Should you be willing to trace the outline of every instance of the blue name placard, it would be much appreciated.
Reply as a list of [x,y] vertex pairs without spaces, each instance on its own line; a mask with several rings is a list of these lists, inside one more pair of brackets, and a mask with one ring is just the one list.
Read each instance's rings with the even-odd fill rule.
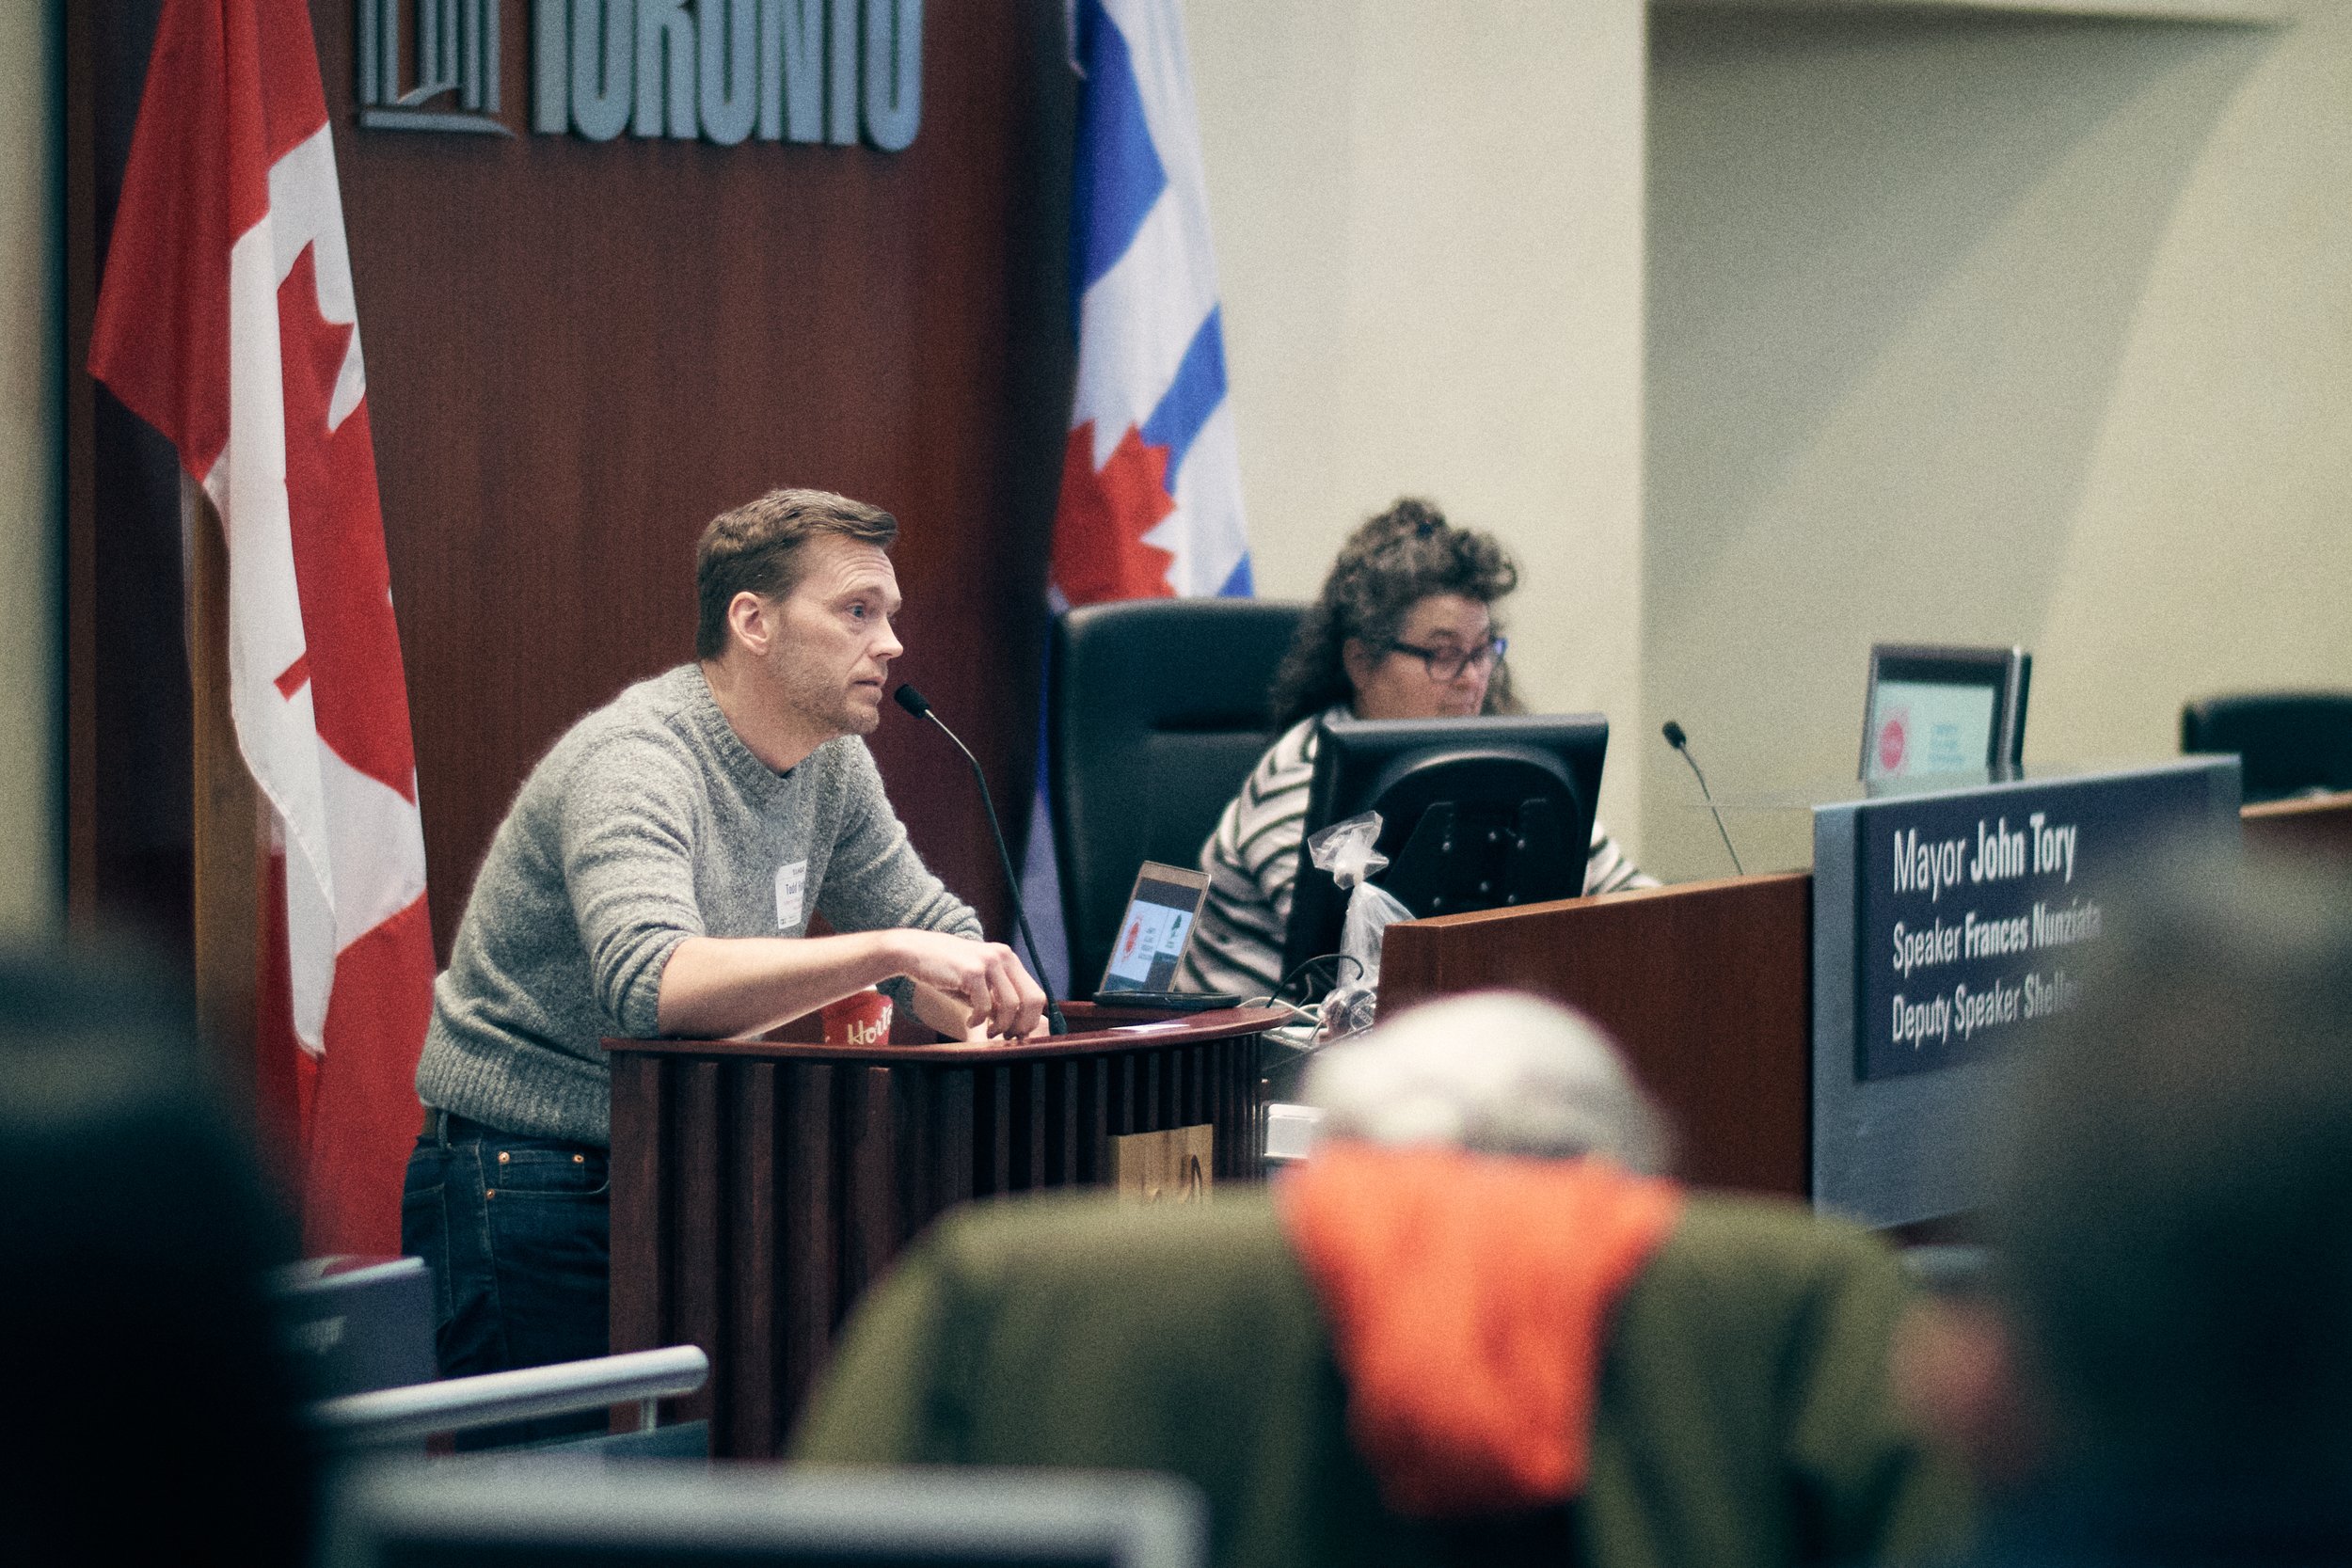
[[1981,792],[1865,802],[1857,810],[1855,1070],[1866,1081],[1945,1067],[2001,1044],[2034,1023],[2057,1016],[2080,1001],[2082,958],[2104,932],[2112,895],[2153,844],[2171,844],[2213,820],[2212,791],[2202,773],[2175,771],[1988,788]]
[[1898,1224],[1962,1211],[1981,1202],[1982,1160],[2005,1056],[2085,1000],[2086,971],[2119,917],[2119,895],[2153,857],[2236,842],[2237,759],[2201,756],[2138,768],[1896,794],[1815,808],[1814,1198],[1874,1224]]

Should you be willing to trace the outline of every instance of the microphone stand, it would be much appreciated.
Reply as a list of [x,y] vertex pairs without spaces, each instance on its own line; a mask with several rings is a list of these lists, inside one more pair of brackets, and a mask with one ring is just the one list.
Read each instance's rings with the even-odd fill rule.
[[[1019,932],[1028,949],[1034,974],[1042,990],[1044,983],[1044,969],[1037,942],[1027,922],[1019,879],[1013,868],[982,767],[965,744],[942,721],[926,700],[913,686],[902,683],[893,691],[895,701],[910,714],[931,723],[964,755],[973,771],[1001,864],[1008,880],[1008,888]],[[1057,1036],[1069,1033],[1068,1020],[1048,991],[1046,1005],[1050,1034]]]
[[1661,735],[1681,755],[1696,778],[1737,874],[1744,876],[1744,871],[1729,838],[1719,810],[1713,801],[1703,773],[1688,747],[1687,736],[1678,722],[1670,720],[1661,726]]

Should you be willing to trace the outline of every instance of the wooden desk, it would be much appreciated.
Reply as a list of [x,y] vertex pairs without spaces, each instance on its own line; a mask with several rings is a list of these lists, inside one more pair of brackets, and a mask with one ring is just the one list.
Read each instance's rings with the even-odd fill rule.
[[1025,1044],[843,1047],[779,1042],[607,1039],[612,1073],[611,1323],[614,1353],[691,1342],[712,1356],[712,1378],[702,1393],[674,1402],[678,1419],[709,1418],[718,1453],[753,1458],[775,1454],[848,1309],[912,1238],[942,1211],[972,1197],[1109,1180],[1108,1138],[1205,1122],[1215,1127],[1215,1178],[1248,1181],[1263,1175],[1258,1036],[1286,1016],[1274,1008],[1192,1014],[1147,1033],[1119,1031],[1155,1017],[1067,1004],[1073,1034]]
[[1587,1012],[1619,1041],[1641,1082],[1658,1098],[1681,1135],[1681,1173],[1698,1184],[1804,1197],[1810,1190],[1811,876],[1788,872],[1694,883],[1400,923],[1386,932],[1381,969],[1383,1011],[1475,989],[1508,988],[1547,995]]
[[[1697,1183],[1807,1197],[1811,1190],[1812,879],[1808,873],[1786,873],[1695,883],[1398,924],[1386,934],[1382,964],[1383,1006],[1391,1010],[1444,995],[1488,988],[1525,990],[1570,1004],[1593,1016],[1619,1040],[1641,1081],[1659,1098],[1682,1135],[1682,1171]],[[2248,805],[2240,813],[2249,852],[2352,858],[2352,793]]]
[[2352,791],[2327,795],[2252,803],[2241,809],[2245,847],[2249,851],[2284,857],[2321,855],[2333,858],[2352,858]]

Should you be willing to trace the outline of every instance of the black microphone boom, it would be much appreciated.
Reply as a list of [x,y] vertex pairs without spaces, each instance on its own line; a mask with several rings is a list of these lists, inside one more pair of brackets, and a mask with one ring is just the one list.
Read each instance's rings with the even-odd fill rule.
[[1744,872],[1702,772],[1688,748],[1687,736],[1678,722],[1669,720],[1661,727],[1661,733],[1666,741],[1682,755],[1696,778],[1737,873],[1743,876]]
[[[894,699],[908,714],[934,724],[964,754],[973,770],[1007,882],[1019,931],[1027,946],[1035,978],[1042,988],[1045,984],[1044,970],[1039,949],[1025,915],[1019,879],[1013,867],[983,771],[975,755],[938,717],[927,700],[912,685],[901,683],[893,693]],[[1048,992],[1047,1007],[1050,1030],[1055,1036],[1068,1033],[1068,1021]]]

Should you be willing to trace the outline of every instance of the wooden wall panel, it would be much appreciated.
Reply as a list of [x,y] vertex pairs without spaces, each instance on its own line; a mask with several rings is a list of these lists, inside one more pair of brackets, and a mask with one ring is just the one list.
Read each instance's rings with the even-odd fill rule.
[[64,7],[66,77],[66,421],[69,908],[77,926],[132,933],[193,963],[193,798],[191,673],[184,636],[179,480],[171,449],[81,371],[89,350],[99,267],[108,239],[161,0],[68,0]]
[[[395,586],[411,687],[437,936],[444,952],[488,836],[530,764],[576,718],[630,682],[691,654],[691,545],[709,516],[778,483],[833,487],[899,515],[905,677],[921,685],[982,757],[1001,800],[1023,801],[1032,756],[1045,552],[1066,404],[1070,348],[1064,252],[1072,94],[1060,51],[1061,7],[1038,0],[961,0],[925,8],[923,128],[906,152],[790,144],[470,137],[360,131],[351,121],[350,4],[314,4],[338,140]],[[899,809],[926,858],[1000,930],[1001,879],[961,759],[892,707],[872,743]],[[526,8],[507,0],[503,90],[510,123],[523,124],[529,98]]]
[[[905,676],[922,686],[981,756],[1000,801],[1025,802],[1034,743],[1044,569],[1073,356],[1066,256],[1073,99],[1057,0],[937,0],[926,7],[921,133],[909,150],[619,139],[604,144],[529,134],[531,50],[526,0],[503,0],[501,95],[514,138],[362,130],[354,117],[353,0],[311,0],[338,153],[394,591],[409,682],[437,942],[444,956],[487,840],[529,767],[569,723],[628,684],[691,656],[693,540],[710,515],[779,483],[832,487],[887,507],[899,516]],[[1002,882],[967,771],[945,740],[891,708],[872,745],[917,847],[1001,931]],[[137,27],[92,26],[91,0],[72,0],[82,37],[111,42],[91,90],[98,145],[119,145],[146,60]],[[112,208],[102,167],[89,221],[100,234]],[[102,494],[90,531],[102,562],[111,521]]]

